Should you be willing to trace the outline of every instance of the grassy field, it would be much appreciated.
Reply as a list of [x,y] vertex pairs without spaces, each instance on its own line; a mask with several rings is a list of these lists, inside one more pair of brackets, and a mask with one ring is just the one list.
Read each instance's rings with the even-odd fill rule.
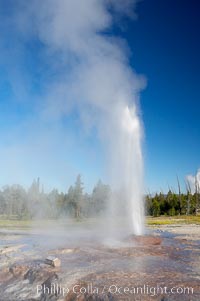
[[46,219],[40,220],[42,219],[28,220],[7,219],[4,216],[2,219],[0,215],[0,229],[4,228],[9,229],[20,229],[24,230],[34,228],[42,228],[40,229],[47,228],[51,225],[60,226],[64,227],[73,228],[81,226],[88,227],[94,224],[97,220],[93,218],[90,218],[86,219],[86,218],[78,220],[72,218],[62,219],[57,219],[59,220],[53,219]]
[[147,217],[146,220],[147,225],[151,226],[152,225],[164,225],[181,224],[199,224],[200,226],[200,216],[189,216],[184,215],[180,216],[175,216],[171,217],[167,216],[153,217]]
[[[171,217],[167,216],[162,216],[158,217],[146,217],[146,224],[149,226],[153,226],[179,224],[199,224],[200,226],[200,216],[175,216]],[[1,219],[0,217],[0,228],[4,228],[11,229],[13,228],[18,229],[28,229],[37,226],[37,227],[41,225],[42,228],[44,226],[48,227],[48,224],[57,223],[55,224],[59,223],[56,220],[17,220]],[[60,225],[61,224],[73,227],[76,226],[80,226],[81,223],[82,225],[83,226],[88,226],[95,223],[97,219],[85,219],[78,221],[73,220],[75,219],[69,219],[67,220],[59,221]]]
[[27,220],[12,220],[4,219],[0,219],[0,228],[13,228],[26,229],[31,227],[31,222]]

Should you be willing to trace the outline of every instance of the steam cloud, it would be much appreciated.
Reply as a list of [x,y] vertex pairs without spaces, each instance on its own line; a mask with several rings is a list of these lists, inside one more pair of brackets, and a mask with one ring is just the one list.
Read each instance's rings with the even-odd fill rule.
[[[29,88],[17,88],[13,86],[17,91],[22,90],[24,95],[32,99],[35,103],[37,125],[34,119],[21,125],[29,135],[22,152],[20,147],[19,157],[23,158],[23,154],[29,153],[33,145],[32,141],[40,140],[40,147],[38,152],[38,158],[43,147],[44,154],[48,149],[48,155],[51,161],[51,154],[57,151],[55,145],[59,145],[59,139],[65,141],[66,132],[60,121],[70,114],[77,114],[80,123],[86,132],[96,128],[96,134],[103,143],[107,157],[111,180],[113,185],[120,186],[125,192],[128,203],[128,211],[132,211],[129,223],[134,221],[134,229],[137,234],[141,234],[142,198],[142,180],[143,166],[141,148],[143,132],[139,116],[138,99],[139,92],[144,86],[144,78],[136,75],[130,67],[128,57],[129,52],[126,43],[122,40],[110,35],[109,31],[116,20],[124,16],[135,17],[135,10],[136,0],[83,0],[35,0],[31,1],[16,1],[16,10],[11,22],[17,32],[18,40],[26,44],[33,40],[41,44],[41,56],[47,66],[48,71],[41,68],[40,72],[40,94],[32,96]],[[21,165],[25,165],[29,159],[27,157],[24,163],[19,160],[16,170],[21,169]],[[48,169],[47,165],[43,161],[44,168]],[[67,142],[63,142],[65,150]],[[14,157],[18,151],[18,147],[14,153]],[[37,151],[36,145],[33,151]],[[41,76],[44,71],[44,77]],[[11,82],[16,84],[15,80]]]
[[197,175],[188,175],[186,176],[186,180],[188,183],[191,190],[192,195],[193,194],[197,191],[199,194],[200,186],[200,169],[199,169],[196,174]]

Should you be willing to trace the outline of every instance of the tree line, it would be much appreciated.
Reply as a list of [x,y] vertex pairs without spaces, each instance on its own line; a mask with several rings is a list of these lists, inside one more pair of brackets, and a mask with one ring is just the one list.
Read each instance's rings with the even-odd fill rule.
[[[185,183],[186,185],[186,193],[181,192],[180,182],[178,176],[177,179],[178,193],[173,192],[170,188],[167,194],[160,193],[156,193],[154,196],[148,195],[145,198],[145,204],[146,214],[156,217],[162,215],[167,215],[171,216],[178,215],[200,215],[200,189],[199,182],[196,175],[194,186],[192,190],[190,183],[187,179]],[[191,191],[194,190],[194,192]]]
[[[40,182],[40,179],[34,180],[29,189],[25,189],[20,185],[5,186],[0,191],[0,217],[11,219],[23,219],[46,218],[57,218],[69,216],[78,219],[85,217],[95,217],[104,214],[108,205],[111,195],[113,196],[110,186],[105,184],[100,179],[97,183],[90,194],[84,192],[84,185],[80,175],[78,175],[74,184],[75,185],[70,186],[66,194],[55,189],[48,193],[45,192]],[[145,215],[155,216],[166,215],[172,216],[177,215],[183,215],[198,214],[200,210],[200,194],[197,186],[193,194],[189,186],[188,187],[186,193],[181,193],[179,184],[179,192],[175,193],[169,189],[168,194],[158,193],[154,195],[149,194],[144,197]],[[114,196],[118,205],[119,212],[125,213],[123,195],[115,192]]]
[[66,216],[73,217],[78,219],[82,217],[90,217],[102,214],[105,209],[111,194],[111,190],[109,185],[104,185],[100,179],[93,189],[92,193],[90,194],[84,192],[84,186],[80,175],[78,175],[73,186],[70,186],[67,193],[59,192],[56,188],[47,194],[40,183],[40,179],[34,180],[29,189],[25,189],[20,185],[5,186],[0,192],[0,216],[6,218],[26,219],[43,218],[58,218]]
[[162,215],[174,216],[177,215],[195,215],[200,213],[200,194],[196,192],[193,195],[192,193],[188,191],[185,193],[178,194],[173,192],[170,189],[167,194],[159,193],[160,194],[156,193],[154,196],[148,195],[146,196],[145,200],[145,204],[146,214],[152,216],[156,217]]

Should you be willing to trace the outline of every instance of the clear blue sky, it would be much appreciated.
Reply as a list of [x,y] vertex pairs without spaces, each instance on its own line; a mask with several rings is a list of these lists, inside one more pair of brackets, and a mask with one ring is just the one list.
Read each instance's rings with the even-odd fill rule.
[[[200,166],[200,38],[200,2],[196,0],[145,0],[139,2],[136,8],[137,20],[120,20],[120,27],[113,28],[111,34],[118,35],[127,41],[131,52],[130,65],[140,74],[144,74],[147,79],[147,86],[141,94],[141,108],[145,131],[144,147],[145,169],[145,187],[151,191],[167,190],[168,185],[176,188],[176,176],[178,175],[183,185],[184,177],[188,174],[194,174]],[[60,70],[57,74],[47,60],[43,60],[45,53],[45,47],[39,40],[27,37],[27,32],[19,36],[12,18],[18,12],[20,5],[16,6],[16,1],[10,0],[0,0],[0,148],[0,186],[17,181],[22,184],[28,185],[34,177],[40,176],[47,186],[56,186],[63,190],[70,184],[74,182],[76,174],[80,171],[83,175],[86,185],[89,190],[99,177],[104,179],[103,168],[103,160],[100,143],[91,133],[83,139],[81,126],[75,113],[68,115],[60,121],[49,124],[46,120],[38,119],[37,111],[40,106],[44,88],[52,83],[52,78],[59,82]],[[53,136],[52,140],[44,143],[44,135],[48,137]]]
[[169,186],[176,187],[176,174],[183,180],[185,175],[189,173],[195,173],[200,166],[200,63],[200,2],[197,0],[169,0],[165,1],[155,0],[149,1],[141,1],[137,10],[139,20],[129,27],[126,34],[129,40],[129,44],[133,50],[133,58],[134,66],[138,72],[144,73],[148,80],[148,86],[142,94],[141,101],[146,137],[145,141],[146,173],[147,184],[150,189],[156,190],[160,188],[165,189]]

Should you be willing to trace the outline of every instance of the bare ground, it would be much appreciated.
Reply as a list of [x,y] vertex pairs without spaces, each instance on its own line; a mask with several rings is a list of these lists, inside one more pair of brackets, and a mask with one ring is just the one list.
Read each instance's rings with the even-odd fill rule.
[[[81,301],[86,300],[137,300],[148,301],[146,300],[164,301],[171,300],[200,301],[200,225],[162,225],[149,228],[150,233],[144,238],[129,237],[113,245],[108,245],[91,237],[90,239],[76,239],[72,241],[63,236],[61,245],[48,244],[49,237],[34,233],[25,232],[1,231],[0,236],[1,240],[0,253],[0,300],[5,301],[17,300],[21,301],[64,300],[70,301],[77,300]],[[61,259],[61,267],[55,268],[45,263],[45,259],[48,255],[55,256]],[[186,292],[186,288],[191,289]],[[183,289],[186,293],[181,293]]]

